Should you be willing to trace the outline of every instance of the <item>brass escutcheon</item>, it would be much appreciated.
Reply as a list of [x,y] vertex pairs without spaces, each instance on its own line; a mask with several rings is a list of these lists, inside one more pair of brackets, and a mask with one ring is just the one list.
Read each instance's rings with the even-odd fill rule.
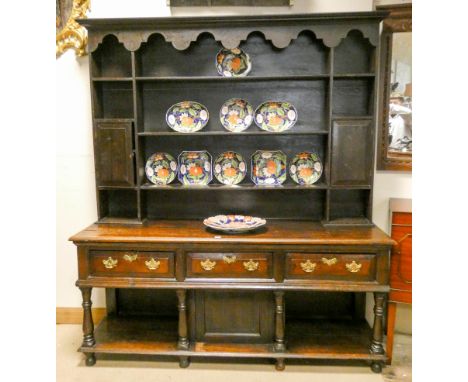
[[132,262],[136,260],[138,256],[137,254],[130,254],[128,253],[123,256],[123,259],[129,262]]
[[338,258],[332,258],[328,259],[323,257],[322,259],[321,259],[323,263],[329,266],[336,264],[338,260],[336,259]]
[[116,267],[118,263],[118,260],[116,259],[111,258],[113,257],[108,257],[108,258],[102,261],[106,269],[112,269]]
[[252,271],[250,272],[257,270],[259,266],[259,262],[256,262],[251,259],[247,262],[243,262],[244,268],[248,271]]
[[200,262],[201,265],[204,270],[208,271],[212,270],[215,266],[216,265],[216,261],[211,261],[210,259],[206,259],[206,260]]
[[348,263],[347,262],[346,267],[349,272],[355,273],[359,272],[362,266],[362,264],[358,263],[357,264],[354,260],[350,263]]
[[145,265],[146,265],[148,269],[153,270],[154,270],[158,269],[160,265],[160,261],[157,261],[153,258],[149,259],[151,260],[145,261]]
[[305,262],[301,262],[300,265],[303,271],[309,273],[313,272],[314,271],[316,267],[316,263],[312,263],[309,259]]
[[235,262],[236,260],[236,256],[232,255],[234,256],[223,256],[223,261],[228,264],[231,264]]

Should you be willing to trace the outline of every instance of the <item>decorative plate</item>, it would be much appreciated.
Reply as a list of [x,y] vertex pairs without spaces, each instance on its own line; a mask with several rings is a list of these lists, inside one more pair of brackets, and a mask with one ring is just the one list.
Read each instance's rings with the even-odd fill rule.
[[267,220],[261,218],[241,215],[218,215],[216,216],[210,217],[204,220],[204,224],[209,227],[217,230],[229,233],[240,233],[253,230],[265,225]]
[[175,179],[177,172],[177,164],[174,158],[170,154],[162,152],[158,152],[151,155],[148,159],[146,163],[145,170],[146,175],[149,181],[157,185],[166,185],[170,183]]
[[179,155],[178,160],[179,164],[178,179],[183,185],[207,185],[212,179],[211,155],[206,151],[184,151]]
[[198,102],[190,101],[183,101],[171,106],[166,113],[166,121],[170,128],[178,132],[185,133],[190,133],[198,131],[205,127],[209,119],[209,114],[207,108]]
[[216,67],[218,72],[221,76],[228,77],[242,77],[247,76],[251,69],[251,63],[249,55],[240,49],[239,48],[231,49],[226,49],[222,48],[218,53],[216,57]]
[[297,121],[298,114],[294,106],[288,102],[270,101],[266,101],[257,108],[255,112],[255,121],[258,127],[266,131],[273,132],[282,132],[291,129]]
[[235,185],[241,182],[245,177],[247,172],[247,168],[246,163],[241,155],[235,152],[231,151],[227,151],[219,155],[216,159],[214,163],[214,174],[217,180],[222,183],[228,185]]
[[287,176],[286,171],[287,156],[281,151],[264,151],[258,150],[252,156],[252,181],[257,185],[280,185],[285,181]]
[[297,183],[301,185],[309,185],[313,184],[318,181],[322,174],[323,168],[321,161],[319,157],[316,153],[306,152],[301,152],[296,155],[291,161],[289,169],[289,173],[292,179]]
[[253,120],[253,109],[251,105],[246,101],[242,99],[234,98],[230,99],[223,104],[220,113],[220,120],[224,128],[232,132],[241,132],[245,130],[252,124]]

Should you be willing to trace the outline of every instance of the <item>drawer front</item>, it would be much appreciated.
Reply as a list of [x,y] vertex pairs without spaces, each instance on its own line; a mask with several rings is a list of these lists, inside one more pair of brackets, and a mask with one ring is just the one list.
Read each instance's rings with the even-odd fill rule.
[[132,277],[145,277],[170,278],[174,278],[174,254],[169,252],[132,251],[96,250],[90,252],[90,274],[93,276],[109,276]]
[[269,279],[273,278],[273,266],[272,261],[273,257],[271,253],[187,253],[187,277],[192,278],[246,278],[250,279],[255,278],[264,278]]
[[286,257],[286,279],[334,280],[369,281],[376,281],[376,255],[370,254],[328,254],[292,253],[288,253]]

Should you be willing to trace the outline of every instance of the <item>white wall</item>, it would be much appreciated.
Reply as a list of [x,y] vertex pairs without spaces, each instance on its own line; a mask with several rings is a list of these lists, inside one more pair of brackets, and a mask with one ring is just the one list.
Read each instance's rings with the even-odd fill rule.
[[[81,307],[81,297],[79,291],[74,285],[77,278],[76,246],[67,241],[70,236],[94,222],[97,216],[94,183],[94,173],[88,63],[87,57],[76,58],[70,50],[56,61],[57,115],[57,285],[56,305],[60,307]],[[412,178],[411,174],[382,172],[377,172],[375,178],[374,205],[374,221],[381,229],[388,230],[388,198],[393,197],[411,197]],[[92,10],[88,17],[93,18],[116,17],[156,17],[171,16],[171,10],[165,5],[167,0],[134,0],[130,2],[110,0],[93,0],[91,4]],[[372,10],[374,0],[296,0],[294,7],[258,7],[254,10],[257,14],[362,11]],[[211,8],[179,8],[172,11],[173,16],[221,14],[252,14],[252,7],[213,7]],[[98,307],[104,306],[105,302],[103,290],[93,290],[93,306]]]

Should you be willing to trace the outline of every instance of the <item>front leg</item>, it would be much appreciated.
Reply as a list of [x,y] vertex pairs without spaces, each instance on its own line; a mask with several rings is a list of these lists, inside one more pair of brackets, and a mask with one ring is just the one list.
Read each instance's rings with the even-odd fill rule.
[[[91,305],[92,307],[91,297],[92,287],[80,287],[82,295],[83,319],[83,338],[82,347],[92,347],[95,345],[94,330],[94,325],[92,316]],[[84,352],[86,359],[86,366],[93,366],[96,361],[94,352]]]
[[[375,304],[374,309],[374,321],[372,339],[370,350],[371,354],[384,354],[383,341],[383,320],[385,293],[374,293]],[[376,373],[381,373],[383,361],[372,361],[371,366],[372,371]]]

